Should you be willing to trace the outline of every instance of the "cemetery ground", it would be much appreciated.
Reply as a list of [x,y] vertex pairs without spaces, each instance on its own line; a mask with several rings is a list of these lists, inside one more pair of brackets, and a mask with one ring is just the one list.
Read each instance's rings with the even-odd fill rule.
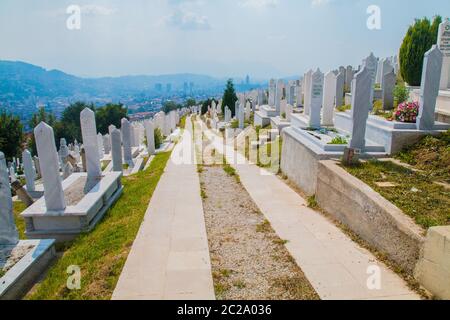
[[235,171],[228,165],[215,165],[211,166],[201,166],[199,170],[202,189],[203,204],[209,243],[215,292],[217,299],[230,300],[245,300],[249,299],[264,300],[309,300],[318,299],[318,296],[303,273],[284,246],[285,241],[279,238],[240,183]]
[[[109,210],[103,219],[91,233],[80,235],[75,241],[58,245],[57,249],[59,258],[50,269],[43,279],[29,292],[26,299],[43,300],[52,299],[92,299],[96,300],[103,299],[110,299],[139,228],[143,219],[148,203],[160,179],[171,153],[167,152],[155,156],[148,169],[122,179],[124,187],[124,193],[117,203]],[[68,290],[66,284],[68,275],[67,268],[72,265],[78,265],[82,271],[81,290]],[[16,203],[15,207],[17,216],[22,207]],[[19,229],[24,229],[18,223]],[[23,236],[23,230],[19,233]]]

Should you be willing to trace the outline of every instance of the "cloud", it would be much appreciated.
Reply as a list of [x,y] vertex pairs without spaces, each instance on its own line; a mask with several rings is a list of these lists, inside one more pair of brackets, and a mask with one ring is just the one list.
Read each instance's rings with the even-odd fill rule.
[[207,30],[211,29],[207,16],[202,16],[196,13],[190,11],[186,11],[178,9],[172,13],[163,18],[163,23],[168,26],[175,27],[184,30]]
[[270,8],[276,7],[278,3],[278,0],[243,0],[239,2],[239,4],[241,7],[257,9]]

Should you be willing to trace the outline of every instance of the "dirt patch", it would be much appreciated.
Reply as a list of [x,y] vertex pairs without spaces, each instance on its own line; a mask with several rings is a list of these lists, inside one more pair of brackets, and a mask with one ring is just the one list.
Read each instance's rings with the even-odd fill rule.
[[318,299],[318,296],[283,244],[287,242],[278,237],[246,191],[233,176],[228,174],[221,166],[205,166],[199,173],[202,185],[202,189],[205,194],[203,201],[210,251],[216,297],[221,300],[305,300]]
[[101,178],[95,179],[89,179],[89,181],[87,177],[80,177],[66,189],[64,191],[66,202],[66,206],[76,206],[83,198],[90,191],[100,182]]
[[15,246],[0,246],[0,278],[5,274],[12,268],[36,246],[32,245],[17,245]]

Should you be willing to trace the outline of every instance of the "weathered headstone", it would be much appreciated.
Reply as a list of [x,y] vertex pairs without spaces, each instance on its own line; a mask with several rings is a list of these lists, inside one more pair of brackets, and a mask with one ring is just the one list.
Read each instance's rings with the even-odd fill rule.
[[269,106],[273,107],[275,106],[276,92],[276,83],[274,79],[270,79],[269,86],[269,96],[268,100]]
[[35,169],[33,165],[33,162],[31,154],[28,150],[24,150],[22,154],[23,163],[24,167],[24,172],[25,174],[27,191],[30,192],[34,192],[35,190],[35,185],[36,173]]
[[345,74],[340,71],[337,76],[336,81],[336,107],[340,107],[344,105],[344,96],[345,78]]
[[83,144],[86,156],[86,161],[88,177],[90,179],[101,177],[102,173],[101,171],[100,156],[99,151],[98,138],[96,126],[95,114],[90,108],[85,108],[80,114],[81,130],[82,132]]
[[276,86],[276,90],[275,105],[276,113],[279,114],[280,114],[280,107],[281,101],[283,98],[283,91],[285,86],[283,80],[278,80]]
[[439,27],[437,43],[438,47],[441,51],[443,55],[443,60],[440,81],[440,90],[446,90],[450,88],[450,20],[447,19],[441,23]]
[[47,211],[61,211],[66,208],[66,204],[59,171],[59,161],[55,143],[53,129],[42,121],[34,130],[36,145],[39,158],[44,188],[44,195]]
[[152,121],[148,120],[145,123],[146,134],[147,142],[147,147],[148,153],[149,155],[153,155],[155,152],[155,145],[154,126]]
[[369,70],[363,67],[363,69],[355,75],[352,86],[353,90],[352,95],[352,107],[351,111],[352,121],[350,148],[355,149],[364,150],[365,146],[365,138],[366,126],[371,104],[370,103],[372,80]]
[[16,229],[13,213],[13,208],[11,192],[9,181],[8,172],[6,164],[5,155],[0,151],[0,245],[14,245],[18,243],[19,239],[17,228]]
[[417,119],[417,128],[420,130],[433,130],[435,122],[435,112],[437,97],[439,93],[440,79],[443,60],[443,55],[439,48],[435,45],[425,54],[423,66],[419,103],[420,107],[419,111],[419,115]]
[[337,81],[337,77],[333,71],[331,71],[326,74],[324,78],[323,97],[323,107],[322,124],[325,126],[332,126],[334,122],[333,121],[336,97]]
[[39,158],[36,156],[33,157],[34,165],[34,166],[36,170],[37,174],[37,178],[39,178],[43,175],[41,175],[41,171],[40,167]]
[[345,76],[345,84],[346,86],[350,86],[352,82],[354,75],[354,71],[352,66],[347,66]]
[[105,154],[109,155],[111,151],[111,143],[110,136],[111,135],[107,134],[103,136],[103,140],[104,152]]
[[118,172],[122,172],[123,170],[122,153],[121,136],[121,132],[117,129],[113,129],[110,134],[111,138],[112,156],[113,167],[113,171]]
[[66,161],[65,159],[69,154],[69,150],[67,146],[67,143],[65,138],[61,138],[60,141],[60,148],[58,153],[59,155],[61,168],[63,168],[64,165]]
[[371,76],[372,82],[371,98],[370,99],[371,103],[373,103],[374,97],[374,87],[377,73],[378,61],[376,57],[375,57],[373,53],[372,53],[364,60],[363,65],[363,67],[367,68]]
[[396,82],[396,78],[397,78],[394,72],[394,70],[390,70],[392,71],[388,73],[383,76],[382,87],[382,93],[383,109],[386,110],[392,110],[394,107],[394,99],[393,95],[394,87]]
[[318,70],[312,74],[311,78],[311,82],[309,95],[311,98],[310,104],[309,125],[312,128],[320,128],[321,124],[321,111],[323,99],[323,90],[324,76],[320,69],[316,69]]
[[101,133],[98,133],[97,136],[97,141],[99,157],[99,160],[102,160],[104,157],[104,150],[103,141],[103,137]]
[[304,79],[304,111],[306,115],[309,115],[310,111],[311,103],[311,79],[313,72],[314,71],[310,70],[305,74]]
[[131,132],[131,127],[129,121],[125,118],[124,117],[121,121],[121,125],[122,139],[124,158],[125,162],[129,165],[133,165],[132,149],[131,144],[131,135],[130,130]]
[[238,115],[239,127],[240,129],[244,129],[245,125],[245,119],[244,110],[244,106],[241,104],[239,104]]

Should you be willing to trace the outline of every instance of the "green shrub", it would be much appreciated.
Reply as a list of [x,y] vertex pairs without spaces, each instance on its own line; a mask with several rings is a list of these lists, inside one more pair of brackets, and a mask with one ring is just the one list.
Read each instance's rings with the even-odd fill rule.
[[[428,18],[416,19],[414,24],[410,26],[401,46],[399,55],[400,61],[400,71],[403,79],[411,86],[419,86],[421,83],[422,71],[424,55],[437,41],[438,28],[443,19],[439,16],[436,16],[432,24]],[[400,103],[404,101],[399,101]]]
[[351,105],[344,105],[336,108],[338,112],[344,112],[348,110],[351,110],[352,106],[351,108]]
[[343,137],[339,136],[335,136],[337,137],[333,138],[331,142],[327,144],[332,145],[347,145],[348,143],[347,139]]
[[383,101],[381,100],[376,100],[374,103],[372,112],[373,112],[374,115],[379,115],[383,113]]
[[396,85],[393,92],[394,100],[396,101],[396,105],[398,105],[408,100],[409,98],[409,91],[407,87],[403,85]]

